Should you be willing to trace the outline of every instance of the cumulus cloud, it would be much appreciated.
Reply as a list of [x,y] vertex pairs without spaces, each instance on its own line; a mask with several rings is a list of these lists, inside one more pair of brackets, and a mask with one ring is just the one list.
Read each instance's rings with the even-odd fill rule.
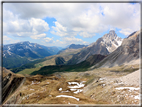
[[45,37],[43,43],[44,41],[45,45],[51,46],[55,46],[55,45],[59,46],[64,47],[71,44],[88,44],[88,42],[81,40],[83,39],[72,37],[62,37],[61,40],[57,39],[58,40],[53,40],[53,38],[46,37],[46,39]]
[[127,36],[129,36],[132,32],[131,33],[132,29],[126,28],[127,29],[123,29],[119,31],[121,33]]
[[3,36],[3,42],[4,44],[15,43],[20,42],[20,40],[16,40],[11,38],[7,36]]
[[82,40],[82,39],[77,38],[73,37],[64,37],[63,39],[66,44],[71,44],[75,43],[80,44],[87,44],[87,42]]
[[46,35],[47,34],[43,33],[42,34],[30,36],[32,39],[40,39],[46,37]]
[[[130,33],[131,31],[131,33],[136,30],[139,30],[140,28],[140,4],[138,3],[134,5],[133,5],[129,3],[113,3],[109,4],[101,4],[103,10],[104,16],[101,17],[102,23],[103,23],[108,26],[110,26],[114,28],[118,28],[124,31],[126,28],[126,32],[129,30],[127,29],[131,29]],[[127,33],[122,33],[125,34]]]
[[[4,16],[4,23],[3,21],[4,27],[4,34],[7,35],[22,37],[29,36],[33,39],[45,38],[45,34],[44,33],[49,31],[53,34],[62,37],[62,42],[61,40],[57,41],[53,40],[53,41],[49,39],[53,39],[51,38],[43,39],[49,42],[59,42],[62,44],[66,44],[68,43],[64,41],[71,41],[71,43],[77,42],[84,43],[79,38],[75,38],[75,36],[79,34],[81,36],[85,38],[89,38],[93,37],[97,33],[101,33],[112,28],[115,29],[117,28],[120,29],[120,33],[127,35],[132,32],[140,29],[140,4],[138,3],[134,4],[126,3],[76,3],[24,3],[5,3],[4,6],[4,12],[3,18]],[[47,17],[54,18],[56,19],[55,25],[50,28],[49,27],[48,23],[47,23],[42,19]]]
[[45,39],[44,37],[45,42],[50,43],[54,42],[53,41],[53,38],[46,37]]
[[[16,14],[15,16],[12,12],[8,11],[9,15],[8,16],[6,12],[7,12],[5,9],[4,16],[3,29],[3,33],[6,35],[15,36],[22,37],[31,36],[31,38],[36,39],[40,38],[38,37],[43,37],[43,32],[47,32],[49,29],[49,27],[48,22],[47,24],[44,20],[37,18],[31,18],[27,20],[23,19],[20,19]],[[8,18],[9,16],[9,20]],[[36,38],[37,37],[39,38]]]
[[61,36],[66,36],[67,35],[66,31],[67,33],[66,27],[62,27],[64,26],[62,25],[58,22],[53,22],[55,23],[55,27],[53,26],[52,25],[52,29],[51,33],[55,35],[59,36],[63,37]]
[[85,38],[92,38],[90,37],[95,36],[95,34],[90,34],[86,32],[82,32],[81,31],[80,36],[83,36]]

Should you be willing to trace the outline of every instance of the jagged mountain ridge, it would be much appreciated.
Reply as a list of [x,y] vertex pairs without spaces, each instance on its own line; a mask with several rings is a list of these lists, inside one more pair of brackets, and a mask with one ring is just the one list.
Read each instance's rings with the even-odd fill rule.
[[81,62],[88,58],[90,56],[96,54],[107,55],[113,51],[118,47],[121,45],[123,39],[117,36],[117,35],[114,30],[112,30],[107,34],[106,34],[102,37],[100,38],[95,42],[86,47],[79,52],[77,54],[73,55],[72,59],[69,60],[67,64],[71,65],[80,63]]
[[110,53],[114,51],[116,48],[120,46],[123,40],[122,38],[118,37],[114,30],[112,30],[107,34],[106,34],[101,38],[104,39],[100,42],[105,45],[107,49]]
[[142,33],[141,31],[136,31],[138,32],[135,32],[129,35],[128,38],[125,38],[122,43],[121,46],[118,47],[115,51],[110,54],[105,58],[97,64],[91,67],[91,68],[106,67],[120,66],[120,65],[132,63],[134,64],[134,62],[138,64],[139,64],[139,57],[140,59],[139,52],[139,41],[140,33]]

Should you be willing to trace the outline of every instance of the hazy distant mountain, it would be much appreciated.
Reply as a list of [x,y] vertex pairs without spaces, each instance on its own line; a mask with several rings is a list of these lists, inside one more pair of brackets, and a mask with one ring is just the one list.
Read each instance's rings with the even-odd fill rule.
[[132,63],[134,64],[135,63],[139,63],[139,47],[140,49],[139,45],[139,41],[140,33],[142,33],[142,32],[138,31],[136,32],[135,32],[128,36],[128,38],[125,38],[122,43],[122,45],[115,50],[115,51],[110,54],[105,58],[97,64],[91,68],[100,67],[111,67],[119,65]]
[[73,58],[69,60],[67,64],[72,65],[72,64],[76,64],[81,62],[88,58],[90,56],[96,54],[107,55],[113,51],[118,47],[121,45],[123,39],[117,36],[117,35],[114,30],[112,30],[107,34],[106,34],[101,38],[100,38],[95,42],[91,44],[76,54],[72,57]]
[[71,44],[69,47],[69,49],[77,49],[82,48],[88,46],[86,45],[75,44]]
[[75,50],[76,51],[75,49],[79,49],[85,47],[87,47],[87,45],[74,44],[70,44],[72,45],[67,46],[67,48],[65,48],[59,51],[58,54],[62,53],[67,51],[67,52]]
[[57,53],[59,51],[58,48],[54,47],[45,47],[47,46],[40,45],[36,43],[31,43],[28,41],[24,42],[21,42],[13,44],[5,45],[3,47],[3,66],[7,68],[11,68],[18,67],[31,61],[39,58],[43,58],[47,56],[50,56]]
[[60,47],[55,47],[57,46],[49,47],[41,45],[42,48],[47,50],[50,54],[55,55],[63,48]]

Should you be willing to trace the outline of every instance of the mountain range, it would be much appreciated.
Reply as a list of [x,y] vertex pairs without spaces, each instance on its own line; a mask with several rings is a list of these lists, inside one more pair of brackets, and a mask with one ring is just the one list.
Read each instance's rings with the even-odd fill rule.
[[[78,72],[82,71],[86,71],[90,69],[103,68],[118,66],[126,65],[130,63],[130,65],[137,64],[139,64],[139,60],[140,56],[139,55],[139,43],[140,31],[138,31],[128,36],[128,38],[123,39],[123,41],[121,45],[119,44],[121,43],[117,43],[118,47],[118,49],[116,46],[115,51],[114,48],[114,43],[116,44],[112,38],[112,41],[109,49],[113,46],[112,48],[114,51],[109,53],[107,49],[106,46],[108,46],[108,44],[103,47],[103,48],[107,50],[107,51],[100,51],[96,50],[96,51],[101,53],[97,54],[92,54],[94,55],[89,54],[87,58],[79,63],[70,65],[68,64],[63,65],[65,61],[64,60],[63,58],[58,58],[57,63],[58,63],[57,65],[45,66],[40,69],[40,70],[32,72],[31,74],[40,74],[44,75],[51,74],[55,72],[71,72],[78,71]],[[94,47],[107,42],[102,42],[104,37],[106,38],[106,36],[105,34],[104,36],[96,41],[93,45],[89,47],[89,46],[84,49],[89,50],[87,51],[83,51],[85,52],[88,53],[86,52],[90,53],[91,49],[96,48]],[[107,37],[110,38],[114,37],[120,40],[122,40],[122,39],[117,37],[117,36],[112,35],[110,36],[108,35]],[[68,62],[74,60],[76,59],[74,59],[76,55],[79,55],[78,52],[77,54],[73,55],[73,56]],[[79,53],[82,54],[82,55],[80,58],[82,57],[83,59],[83,57],[82,49]],[[100,45],[98,48],[102,49]],[[106,52],[106,54],[101,54],[104,53]],[[77,56],[76,58],[78,58]],[[84,54],[86,55],[85,53]]]
[[40,45],[36,43],[31,43],[28,41],[24,41],[26,42],[21,42],[13,44],[5,45],[3,47],[3,66],[7,68],[11,68],[18,67],[22,65],[27,63],[36,59],[42,58],[56,54],[59,50],[57,47],[48,47],[41,45]]
[[104,35],[104,36],[100,38],[95,42],[86,47],[79,52],[77,54],[73,55],[72,59],[69,60],[67,64],[71,65],[80,63],[81,62],[88,58],[90,56],[96,54],[107,55],[114,51],[116,48],[120,46],[123,40],[122,38],[118,37],[114,30],[111,30],[109,33]]
[[[100,38],[95,42],[87,46],[84,46],[81,48],[76,45],[72,45],[65,49],[64,52],[57,55],[50,56],[33,61],[32,63],[26,64],[18,68],[14,68],[12,72],[2,67],[3,72],[2,87],[2,103],[7,104],[37,104],[37,102],[40,104],[74,104],[139,104],[140,100],[140,85],[139,76],[140,74],[138,70],[140,65],[140,36],[142,33],[141,31],[134,32],[124,39],[122,39],[116,35],[114,31],[110,31],[109,33]],[[24,54],[11,51],[16,48],[8,46],[5,50],[5,57],[8,59],[7,53],[9,56],[16,55],[24,59],[28,58],[32,60],[35,58],[29,56],[33,54],[32,53],[40,57],[45,55],[31,50],[31,54],[26,54],[23,56],[19,56]],[[22,52],[29,52],[29,50],[27,51],[29,45],[23,46],[17,46],[26,50]],[[43,49],[42,46],[38,46],[34,44],[33,48],[39,49]],[[75,53],[67,51],[68,50],[76,50]],[[76,100],[71,98],[73,98],[77,98],[80,100]],[[57,98],[57,97],[61,95],[61,98]],[[68,96],[70,98],[62,98]],[[71,103],[65,103],[69,101]],[[53,62],[56,64],[51,64]],[[45,65],[48,63],[50,65]]]

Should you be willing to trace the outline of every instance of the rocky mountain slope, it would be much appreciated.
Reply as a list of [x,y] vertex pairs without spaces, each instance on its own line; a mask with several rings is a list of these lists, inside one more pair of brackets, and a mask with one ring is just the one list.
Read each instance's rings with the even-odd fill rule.
[[5,45],[3,47],[3,66],[7,68],[11,68],[18,67],[31,61],[39,58],[43,58],[47,56],[51,56],[53,54],[57,53],[57,49],[56,48],[43,46],[35,43],[31,43],[27,41],[25,42],[21,42],[13,44]]
[[96,54],[107,55],[113,51],[119,46],[121,45],[123,39],[122,39],[116,35],[118,34],[114,33],[116,32],[112,30],[107,34],[106,34],[102,37],[100,38],[95,42],[86,47],[76,54],[72,56],[74,57],[70,60],[69,60],[67,64],[71,65],[80,63],[81,62],[88,58],[90,56]]
[[132,62],[134,63],[134,62],[138,64],[139,64],[139,57],[140,59],[139,52],[139,39],[141,31],[138,31],[134,33],[129,36],[127,37],[129,38],[125,38],[122,43],[120,47],[118,47],[115,51],[110,54],[104,59],[97,64],[92,67],[92,68],[99,67],[111,67],[119,65],[118,66],[125,64],[128,64]]
[[21,75],[12,73],[11,71],[6,69],[7,68],[2,68],[3,72],[2,70],[3,74],[2,85],[2,103],[3,103],[16,91],[19,86],[21,86],[24,81],[24,77]]

